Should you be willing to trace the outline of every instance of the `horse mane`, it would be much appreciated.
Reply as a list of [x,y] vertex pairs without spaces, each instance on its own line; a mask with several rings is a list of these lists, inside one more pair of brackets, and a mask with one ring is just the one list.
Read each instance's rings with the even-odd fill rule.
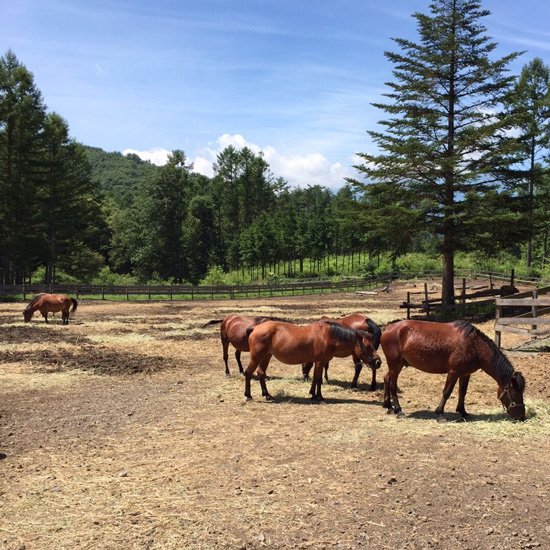
[[34,297],[28,305],[26,306],[25,311],[27,311],[31,310],[34,305],[38,300],[41,297],[47,293],[40,293],[35,296]]
[[336,322],[328,321],[322,321],[326,324],[330,326],[331,331],[331,335],[337,340],[347,342],[352,342],[356,341],[358,336],[362,332],[356,330],[345,327],[340,324]]
[[507,384],[514,374],[522,392],[525,386],[525,380],[521,374],[515,371],[513,366],[505,355],[497,346],[492,339],[476,327],[467,321],[461,320],[453,322],[453,325],[467,337],[478,338],[488,346],[492,353],[492,358],[491,362],[495,369],[496,375],[502,384]]
[[379,348],[382,332],[379,326],[371,319],[367,319],[367,324],[369,328],[369,332],[371,332],[373,336],[374,340],[373,341],[374,349],[376,350]]

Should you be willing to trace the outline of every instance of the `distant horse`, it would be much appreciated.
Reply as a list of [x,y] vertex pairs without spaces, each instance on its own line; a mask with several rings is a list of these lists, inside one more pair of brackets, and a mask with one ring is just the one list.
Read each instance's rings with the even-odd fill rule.
[[303,326],[284,322],[268,321],[254,327],[249,334],[250,362],[245,372],[245,396],[250,399],[250,380],[257,368],[263,396],[268,400],[272,398],[266,387],[266,371],[272,355],[285,364],[301,364],[313,361],[315,365],[313,380],[310,391],[313,400],[323,400],[321,391],[323,366],[335,356],[346,356],[353,354],[367,363],[380,359],[374,349],[373,336],[367,332],[350,329],[336,323],[318,322]]
[[395,412],[399,416],[404,416],[397,395],[397,383],[399,374],[404,365],[411,366],[428,373],[447,374],[442,398],[435,411],[439,421],[444,421],[444,407],[454,388],[456,381],[459,380],[459,397],[456,411],[465,419],[467,415],[464,403],[471,373],[481,369],[498,382],[498,396],[509,416],[515,420],[525,420],[525,408],[523,398],[525,380],[522,374],[514,369],[507,358],[498,348],[492,340],[471,324],[465,321],[446,323],[410,320],[405,320],[388,325],[381,339],[381,343],[389,369],[385,377],[385,392],[383,406],[392,411],[392,400]]
[[[378,325],[371,319],[360,313],[355,313],[335,319],[324,316],[320,320],[337,323],[349,328],[369,332],[374,336],[374,347],[377,351],[379,346],[382,332]],[[353,357],[355,372],[351,385],[352,388],[356,388],[361,371],[363,366],[361,360],[354,356]],[[372,376],[370,390],[373,391],[376,389],[376,370],[382,365],[379,361],[374,364],[369,365],[372,371]],[[302,368],[304,379],[308,380],[313,363],[310,362],[303,365]],[[325,375],[325,380],[328,381],[328,370],[329,364],[324,365]]]
[[29,322],[31,319],[35,311],[40,311],[47,324],[48,322],[48,313],[62,312],[62,324],[68,324],[69,320],[69,314],[74,312],[77,308],[78,304],[77,300],[66,295],[41,293],[34,297],[32,301],[27,306],[23,313],[25,322]]
[[248,335],[248,330],[268,320],[281,320],[273,317],[249,317],[234,315],[230,315],[222,319],[212,320],[203,325],[202,328],[221,323],[220,333],[223,351],[223,358],[225,365],[225,372],[226,376],[230,376],[230,372],[228,366],[228,352],[229,344],[232,344],[235,349],[235,357],[241,374],[245,373],[240,359],[242,351],[249,352]]

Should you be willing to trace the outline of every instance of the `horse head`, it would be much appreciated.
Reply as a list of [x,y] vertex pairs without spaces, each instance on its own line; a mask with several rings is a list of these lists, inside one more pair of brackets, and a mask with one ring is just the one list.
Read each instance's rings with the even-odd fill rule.
[[506,385],[502,387],[499,386],[499,392],[498,397],[507,413],[513,420],[525,421],[525,407],[523,397],[525,386],[525,380],[521,372],[515,371]]
[[359,355],[362,361],[374,370],[379,369],[382,363],[381,359],[375,349],[374,340],[374,336],[368,332],[362,331],[356,331],[357,335],[357,339],[360,351]]
[[34,312],[32,308],[31,307],[27,307],[23,312],[24,320],[26,322],[30,322]]

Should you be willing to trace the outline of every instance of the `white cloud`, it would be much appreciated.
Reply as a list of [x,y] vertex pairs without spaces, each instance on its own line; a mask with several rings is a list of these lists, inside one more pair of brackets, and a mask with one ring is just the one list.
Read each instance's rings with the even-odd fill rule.
[[[320,153],[316,152],[304,154],[284,154],[271,146],[262,147],[248,141],[241,134],[222,134],[215,142],[202,149],[194,159],[189,159],[193,164],[193,170],[209,177],[214,175],[213,166],[219,153],[231,145],[238,149],[247,147],[257,154],[262,152],[274,176],[284,178],[291,187],[303,187],[319,185],[336,190],[344,184],[344,178],[353,175],[351,167],[346,167],[339,163],[332,163]],[[156,165],[161,166],[165,164],[171,151],[161,148],[154,148],[143,151],[128,148],[121,152],[125,155],[132,153]],[[350,166],[356,161],[350,159]]]
[[206,147],[193,161],[195,170],[208,176],[213,176],[212,166],[218,154],[227,147],[231,145],[238,149],[247,147],[257,154],[263,152],[264,157],[270,166],[271,171],[275,177],[281,177],[288,181],[290,187],[306,187],[310,185],[321,185],[336,190],[344,184],[344,178],[351,175],[351,169],[344,166],[340,163],[332,163],[321,154],[316,152],[301,155],[295,154],[284,154],[271,146],[262,147],[248,141],[241,134],[223,134],[217,139],[216,144]]
[[136,149],[127,148],[122,151],[122,155],[135,154],[143,160],[149,161],[157,166],[161,166],[167,163],[168,157],[172,152],[162,148],[152,148],[148,150],[142,151],[134,150]]

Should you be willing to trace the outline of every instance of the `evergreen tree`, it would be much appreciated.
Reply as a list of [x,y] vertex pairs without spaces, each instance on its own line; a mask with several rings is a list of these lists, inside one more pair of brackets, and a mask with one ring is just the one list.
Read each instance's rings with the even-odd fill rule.
[[386,95],[391,101],[386,104],[374,104],[391,116],[381,123],[386,132],[368,132],[380,149],[378,154],[361,153],[363,163],[355,167],[367,181],[352,180],[369,194],[377,194],[381,204],[392,205],[397,196],[399,203],[381,219],[386,229],[381,228],[390,240],[393,225],[387,216],[396,222],[408,219],[415,225],[438,236],[443,265],[442,299],[445,304],[454,303],[454,253],[476,242],[475,226],[464,232],[465,196],[471,191],[479,197],[498,188],[500,183],[494,174],[509,143],[506,139],[506,131],[511,125],[511,119],[501,115],[503,98],[510,88],[513,78],[504,74],[508,64],[520,54],[515,52],[493,62],[489,57],[497,45],[485,35],[486,29],[480,21],[489,13],[475,0],[436,0],[430,4],[431,15],[416,13],[420,43],[395,38],[401,53],[386,52],[386,56],[395,66],[393,73],[395,81],[388,84],[393,90]]
[[137,246],[133,246],[134,255],[131,260],[141,278],[148,279],[157,276],[165,280],[173,279],[180,284],[189,278],[189,267],[187,263],[184,236],[184,224],[187,214],[187,207],[190,166],[186,165],[186,157],[182,151],[174,151],[169,158],[168,162],[150,177],[144,180],[139,190],[134,209],[139,225],[136,240]]
[[41,212],[44,231],[46,249],[43,259],[46,266],[45,283],[55,282],[55,272],[58,265],[71,275],[84,279],[96,273],[103,263],[99,250],[105,225],[100,205],[100,194],[91,182],[90,167],[83,148],[78,144],[69,138],[69,130],[67,122],[57,114],[53,113],[46,116],[44,127],[43,141],[44,147],[42,161],[44,165],[44,178],[39,192],[42,205]]
[[526,261],[529,268],[532,264],[533,258],[533,240],[540,222],[536,218],[536,213],[539,209],[536,203],[538,188],[542,185],[544,172],[541,164],[544,158],[550,151],[550,69],[540,58],[536,58],[523,67],[520,77],[513,91],[507,99],[507,104],[510,111],[516,118],[516,129],[519,134],[516,139],[519,146],[514,153],[513,160],[520,165],[519,169],[512,172],[512,180],[513,188],[518,189],[527,198],[527,217],[529,236]]
[[41,94],[34,82],[34,77],[18,60],[12,51],[8,51],[0,60],[0,258],[1,280],[6,283],[22,283],[39,261],[41,244],[39,226],[41,205],[38,199],[37,189],[41,183],[43,171],[39,161],[42,148],[42,137],[45,115],[45,108]]

